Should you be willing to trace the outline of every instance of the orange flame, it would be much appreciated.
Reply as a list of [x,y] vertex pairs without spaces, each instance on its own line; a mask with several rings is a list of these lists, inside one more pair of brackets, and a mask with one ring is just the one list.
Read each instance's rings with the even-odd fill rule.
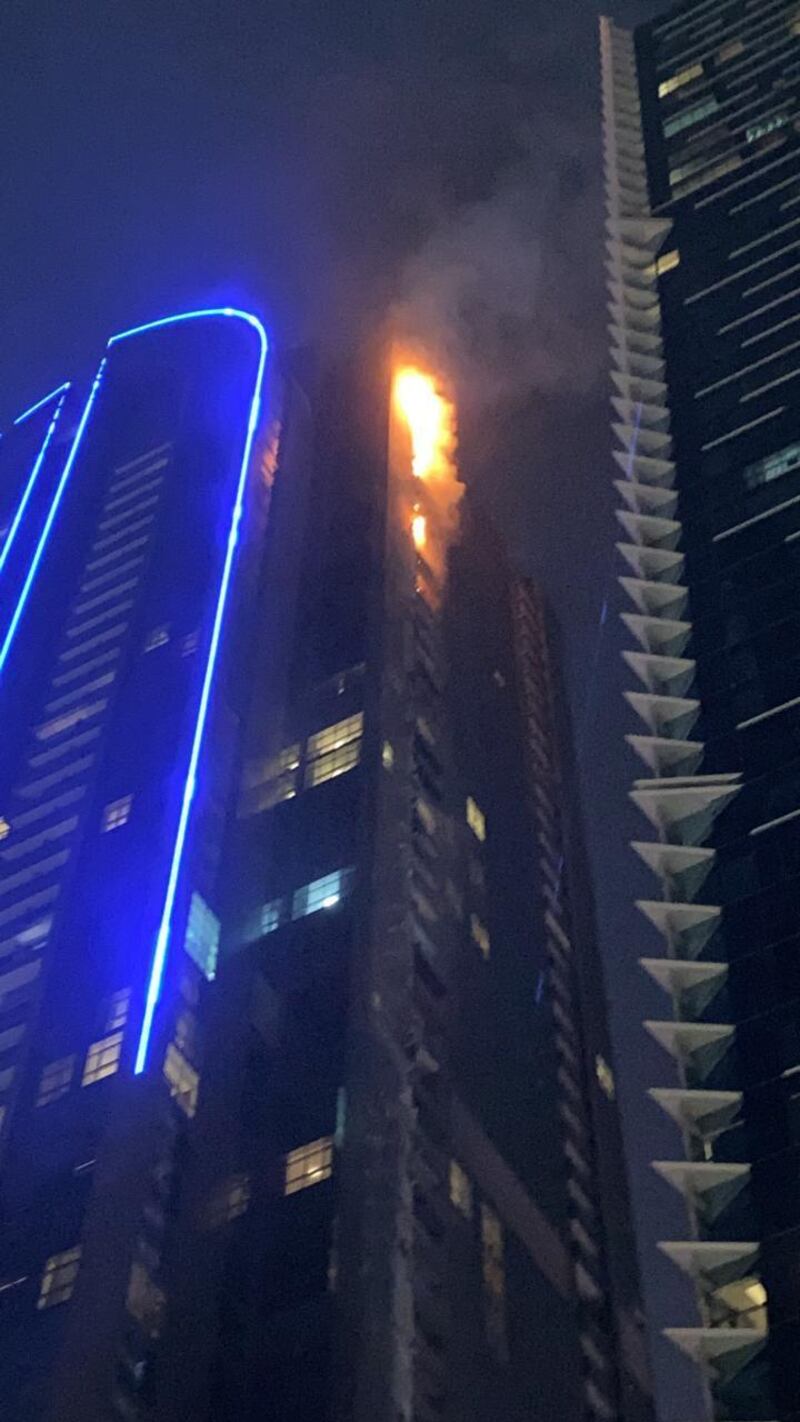
[[395,398],[399,409],[409,429],[412,447],[412,468],[415,476],[421,478],[434,474],[450,473],[452,466],[452,457],[455,441],[455,414],[453,406],[437,390],[434,380],[413,367],[406,367],[398,371],[395,380]]
[[427,521],[424,515],[416,512],[412,520],[412,535],[415,547],[419,550],[425,547],[427,534],[426,528]]

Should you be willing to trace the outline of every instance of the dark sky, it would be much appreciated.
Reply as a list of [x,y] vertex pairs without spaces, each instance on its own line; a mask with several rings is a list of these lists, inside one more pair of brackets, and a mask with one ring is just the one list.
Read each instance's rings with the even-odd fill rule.
[[[92,369],[110,332],[182,307],[228,300],[266,312],[276,342],[315,341],[331,350],[349,344],[396,302],[415,336],[434,341],[457,375],[463,399],[462,464],[495,505],[520,563],[544,582],[564,626],[584,777],[584,801],[598,876],[600,935],[605,951],[639,1211],[662,1216],[667,1200],[645,1167],[651,1155],[665,1150],[654,1109],[643,1105],[645,1085],[668,1079],[666,1067],[636,1024],[664,1006],[645,989],[634,960],[649,949],[636,918],[625,908],[623,840],[631,829],[621,808],[631,770],[621,751],[619,640],[613,611],[598,636],[603,601],[614,596],[613,521],[605,361],[597,11],[592,0],[121,0],[2,0],[0,10],[0,424],[65,377]],[[666,1422],[701,1414],[677,1359],[661,1346],[657,1350]],[[654,1253],[650,1222],[645,1252],[649,1299],[658,1322],[675,1321],[675,1287]],[[652,0],[608,2],[619,22],[638,23],[665,8]]]

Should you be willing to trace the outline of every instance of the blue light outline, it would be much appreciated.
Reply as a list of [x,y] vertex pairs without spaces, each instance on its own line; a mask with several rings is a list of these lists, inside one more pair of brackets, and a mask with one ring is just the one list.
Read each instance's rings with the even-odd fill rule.
[[65,382],[26,410],[13,421],[13,425],[17,426],[21,424],[49,402],[59,396],[65,396],[70,387],[71,382]]
[[[43,528],[26,576],[19,598],[0,649],[0,676],[4,670],[5,664],[42,558],[64,493],[103,374],[105,363],[105,358],[99,366],[88,397]],[[40,456],[42,460],[54,431],[63,403],[64,396],[52,420]]]
[[44,398],[14,421],[14,426],[18,425],[35,412],[42,408],[50,401],[60,396],[52,418],[28,479],[26,487],[21,498],[0,552],[0,575],[1,575],[17,534],[28,503],[32,494],[63,407],[70,384],[67,382]]
[[161,994],[173,915],[193,799],[196,791],[198,766],[203,742],[223,623],[243,509],[245,485],[261,403],[261,394],[269,342],[263,324],[253,314],[228,307],[207,309],[183,313],[134,327],[117,334],[108,341],[108,348],[125,339],[188,320],[225,316],[243,321],[255,330],[259,338],[260,352],[226,550],[197,716],[187,770],[163,907],[149,975],[144,1011],[134,1066],[134,1074],[139,1076],[145,1070],[156,1010]]

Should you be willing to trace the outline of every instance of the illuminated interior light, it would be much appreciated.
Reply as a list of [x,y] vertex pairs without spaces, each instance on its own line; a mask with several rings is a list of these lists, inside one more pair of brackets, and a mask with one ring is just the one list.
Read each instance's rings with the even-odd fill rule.
[[4,817],[0,816],[0,841],[6,839],[10,833],[10,826],[8,822]]
[[39,410],[59,397],[63,399],[70,387],[71,382],[65,382],[28,408],[13,421],[14,426],[20,425]]
[[[103,376],[106,362],[104,358],[96,374],[46,518],[45,522],[18,600],[0,649],[0,676],[3,670],[56,518]],[[34,471],[37,476],[58,421],[65,396],[62,396],[51,422]],[[3,554],[7,556],[10,538],[4,547]]]
[[340,894],[334,894],[323,899],[321,906],[322,908],[327,909],[332,908],[338,905],[340,901]]
[[133,336],[189,320],[213,317],[227,317],[243,321],[254,329],[259,339],[259,357],[227,543],[198,710],[192,741],[162,912],[149,975],[143,1018],[134,1066],[134,1074],[141,1074],[146,1065],[156,1008],[160,998],[182,861],[196,786],[198,765],[202,748],[224,617],[243,509],[245,484],[261,402],[261,394],[269,340],[262,324],[254,315],[230,308],[217,308],[180,314],[132,328],[110,339],[109,347]]
[[57,400],[56,408],[35,461],[13,519],[10,525],[5,532],[5,539],[0,556],[0,575],[4,568],[34,489],[48,448],[60,416],[69,387],[66,383],[25,412],[14,421],[15,427],[21,423],[52,400]]

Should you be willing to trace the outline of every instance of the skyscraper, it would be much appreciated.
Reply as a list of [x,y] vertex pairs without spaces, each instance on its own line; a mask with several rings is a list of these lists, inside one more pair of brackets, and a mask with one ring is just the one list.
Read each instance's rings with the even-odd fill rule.
[[627,1238],[611,1064],[550,639],[539,594],[512,575],[492,526],[464,495],[452,463],[452,410],[425,374],[408,368],[393,387],[386,352],[336,370],[306,395],[289,367],[265,370],[266,338],[255,317],[215,310],[157,322],[113,338],[83,410],[72,392],[58,391],[8,435],[7,579],[0,582],[0,825],[0,1083],[4,1092],[0,1253],[0,1389],[16,1422],[107,1422],[107,1418],[375,1422],[530,1422],[531,1417],[644,1420],[651,1414],[633,1261]]
[[797,743],[800,641],[794,604],[800,531],[798,203],[800,199],[800,9],[788,0],[693,0],[630,34],[603,20],[602,41],[610,327],[624,591],[631,650],[625,655],[635,688],[625,693],[638,722],[628,739],[641,764],[631,795],[651,827],[633,847],[654,875],[655,892],[638,906],[664,943],[645,950],[643,966],[666,993],[664,1019],[645,1026],[678,1064],[679,1082],[651,1093],[682,1130],[683,1146],[655,1168],[687,1201],[686,1235],[661,1247],[696,1286],[698,1317],[678,1319],[668,1333],[701,1367],[715,1416],[740,1420],[800,1417],[798,1073],[800,1069],[800,991],[797,968],[799,790]]

